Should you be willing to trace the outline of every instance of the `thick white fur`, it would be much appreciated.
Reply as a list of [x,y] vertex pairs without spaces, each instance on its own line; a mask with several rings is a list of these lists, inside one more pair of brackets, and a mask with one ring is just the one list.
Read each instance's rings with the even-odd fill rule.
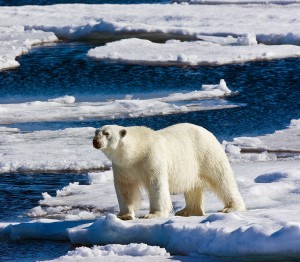
[[105,126],[97,130],[94,140],[94,146],[103,151],[112,162],[115,186],[120,208],[119,218],[126,220],[135,218],[134,210],[138,208],[140,197],[140,187],[144,188],[148,191],[150,204],[150,213],[143,218],[162,217],[168,216],[172,208],[170,193],[184,193],[186,203],[186,207],[175,214],[183,216],[204,215],[203,193],[206,188],[210,188],[224,202],[224,209],[220,212],[244,211],[245,206],[237,186],[231,166],[223,149],[213,134],[202,127],[190,124],[177,124],[161,130],[155,131],[145,127],[124,127],[113,125]]

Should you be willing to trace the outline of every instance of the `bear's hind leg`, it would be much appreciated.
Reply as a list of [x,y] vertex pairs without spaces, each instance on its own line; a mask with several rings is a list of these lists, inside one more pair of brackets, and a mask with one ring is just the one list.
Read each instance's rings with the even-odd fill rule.
[[199,187],[200,188],[196,188],[184,193],[186,205],[186,207],[179,211],[174,214],[177,216],[186,216],[184,217],[193,216],[201,216],[205,215],[204,208],[203,189]]
[[220,197],[223,201],[224,205],[224,208],[223,209],[218,211],[219,212],[227,213],[239,211],[246,211],[245,205],[241,196],[237,188],[237,186],[235,190],[234,188],[231,193],[230,191],[230,194],[221,194]]
[[244,211],[246,210],[244,202],[241,196],[236,182],[234,178],[234,176],[232,172],[228,172],[228,173],[219,178],[218,181],[210,181],[211,183],[210,182],[211,187],[216,195],[222,200],[224,204],[224,208],[223,209],[218,211],[219,212],[227,213],[239,211]]

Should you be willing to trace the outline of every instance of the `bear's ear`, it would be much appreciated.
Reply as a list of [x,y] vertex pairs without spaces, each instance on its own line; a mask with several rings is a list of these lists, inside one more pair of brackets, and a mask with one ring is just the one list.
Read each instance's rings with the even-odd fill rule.
[[127,131],[124,129],[123,128],[120,132],[120,135],[122,138],[126,136],[125,135],[127,134]]

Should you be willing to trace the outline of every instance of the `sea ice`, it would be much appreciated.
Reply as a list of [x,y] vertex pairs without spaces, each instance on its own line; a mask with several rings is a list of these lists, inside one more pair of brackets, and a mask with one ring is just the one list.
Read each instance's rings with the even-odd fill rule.
[[229,158],[232,162],[249,161],[263,161],[290,158],[288,157],[299,159],[300,149],[299,142],[300,124],[299,120],[292,120],[291,123],[287,129],[281,130],[276,131],[275,133],[257,137],[238,137],[234,138],[232,142],[223,141],[223,146],[228,154]]
[[[88,39],[111,41],[123,39],[119,42],[109,44],[115,50],[107,50],[106,46],[89,52],[89,56],[131,62],[182,64],[218,64],[242,62],[260,59],[270,59],[299,56],[299,48],[291,45],[300,45],[300,29],[298,15],[300,11],[300,4],[286,5],[198,5],[157,4],[115,5],[99,5],[66,4],[62,5],[6,7],[0,7],[0,32],[2,32],[0,54],[0,69],[18,66],[14,58],[28,51],[28,44],[57,41],[56,36],[61,39],[77,40]],[[133,42],[132,37],[162,42],[172,39],[185,40],[181,43],[172,41],[161,44],[153,43],[140,39]],[[16,39],[24,39],[23,43],[12,40],[11,36]],[[121,45],[133,43],[133,49]],[[267,47],[264,45],[283,45],[287,46],[273,46]],[[39,30],[41,35],[37,36],[37,31],[32,30]],[[147,55],[142,59],[140,54]],[[209,38],[215,40],[210,43]],[[125,51],[132,52],[126,55]],[[191,40],[195,43],[186,42]],[[138,51],[138,55],[133,53]]]
[[214,43],[199,41],[187,42],[173,41],[169,41],[165,43],[156,43],[145,40],[135,38],[125,39],[115,42],[108,43],[104,46],[98,47],[90,50],[87,55],[92,58],[103,60],[128,63],[133,64],[164,65],[217,65],[233,63],[241,63],[251,61],[276,59],[290,57],[300,57],[300,47],[291,45],[269,46],[261,44],[257,45],[255,40],[245,37],[239,37],[235,44],[227,45],[222,45]]
[[[91,37],[118,38],[126,38],[140,35],[156,38],[169,38],[174,35],[197,40],[197,35],[220,36],[240,36],[251,33],[255,35],[259,43],[262,36],[268,36],[273,39],[279,37],[288,39],[290,44],[299,43],[299,23],[298,16],[300,5],[222,5],[218,6],[212,5],[205,5],[201,6],[193,5],[151,4],[121,5],[108,5],[63,4],[65,5],[5,7],[0,7],[0,14],[1,18],[0,27],[23,26],[27,29],[33,29],[54,32],[59,38],[75,39]],[[41,14],[44,16],[41,21]]]
[[[204,88],[190,92],[170,94],[167,96],[147,99],[131,98],[125,97],[125,99],[100,102],[75,102],[75,97],[71,96],[67,96],[50,99],[47,101],[36,101],[14,104],[0,104],[0,112],[4,112],[0,116],[0,124],[8,124],[24,122],[54,121],[86,119],[92,118],[103,119],[112,118],[112,119],[128,117],[139,117],[166,114],[172,114],[176,113],[229,108],[235,107],[238,105],[231,104],[221,99],[217,103],[214,101],[211,103],[202,103],[200,99],[207,98],[221,98],[230,94],[230,90],[225,88],[224,85],[220,84],[209,90]],[[180,105],[176,105],[178,101],[184,101]],[[192,104],[189,102],[193,100]]]
[[1,157],[0,162],[0,173],[13,172],[45,172],[78,171],[109,168],[111,164],[105,156],[92,148],[92,139],[94,135],[95,129],[87,127],[88,128],[74,128],[52,131],[38,131],[26,133],[21,133],[20,130],[7,128],[0,128],[0,153]]
[[54,33],[50,32],[37,31],[33,29],[31,30],[25,30],[23,26],[13,26],[7,27],[0,27],[0,70],[6,69],[19,66],[19,63],[15,59],[19,56],[28,52],[32,47],[34,45],[51,42],[54,42],[58,40]]
[[140,244],[132,243],[128,245],[123,245],[117,244],[101,246],[95,246],[91,248],[85,247],[81,247],[77,248],[73,251],[69,251],[67,255],[58,259],[58,261],[68,260],[66,259],[72,259],[97,258],[111,256],[118,257],[122,256],[133,257],[151,257],[152,261],[154,260],[158,260],[163,257],[170,258],[170,254],[166,252],[166,250],[157,246],[151,246],[144,244]]

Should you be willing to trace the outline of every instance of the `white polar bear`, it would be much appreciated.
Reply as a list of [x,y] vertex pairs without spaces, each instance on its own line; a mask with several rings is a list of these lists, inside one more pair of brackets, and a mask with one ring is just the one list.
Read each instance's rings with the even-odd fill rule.
[[140,188],[145,188],[149,194],[150,212],[142,218],[167,217],[172,209],[170,193],[184,193],[186,203],[186,207],[174,215],[187,216],[204,215],[203,193],[206,188],[210,188],[223,202],[225,207],[221,212],[243,211],[246,207],[240,194],[228,159],[222,147],[213,134],[199,126],[185,123],[175,125],[156,131],[141,126],[125,127],[114,125],[106,125],[96,131],[93,143],[94,147],[101,150],[112,162],[115,188],[119,204],[120,211],[118,215],[120,219],[127,220],[135,218],[134,210],[138,208],[140,200]]

